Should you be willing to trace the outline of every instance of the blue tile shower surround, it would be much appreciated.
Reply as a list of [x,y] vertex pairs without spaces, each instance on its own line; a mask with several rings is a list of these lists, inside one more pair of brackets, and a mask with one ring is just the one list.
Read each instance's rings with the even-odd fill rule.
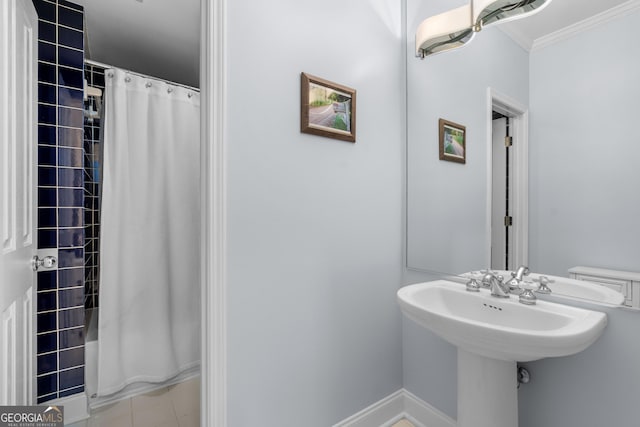
[[83,97],[84,35],[82,7],[63,0],[33,0],[39,19],[38,62],[38,150],[39,157],[38,174],[38,247],[43,248],[58,248],[58,271],[43,271],[37,273],[37,402],[41,403],[49,400],[84,392],[84,200],[84,180],[82,144],[83,126]]
[[38,144],[43,145],[55,145],[56,139],[56,131],[55,127],[40,125],[38,127]]
[[56,168],[52,167],[52,168],[41,167],[38,172],[38,186],[56,186],[57,184]]
[[[100,265],[99,248],[100,213],[100,184],[99,180],[100,174],[100,118],[84,118],[84,169],[85,227],[85,309],[97,309],[99,305],[99,269]],[[105,90],[104,68],[93,65],[85,64],[85,76],[90,86]],[[87,107],[97,111],[95,100],[89,99]]]

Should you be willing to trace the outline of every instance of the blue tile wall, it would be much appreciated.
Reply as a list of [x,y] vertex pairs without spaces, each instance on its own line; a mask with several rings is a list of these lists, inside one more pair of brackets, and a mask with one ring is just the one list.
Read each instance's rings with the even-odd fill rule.
[[74,128],[58,128],[58,138],[61,146],[65,146],[79,148],[83,148],[83,135],[82,130]]
[[54,187],[50,188],[42,187],[38,187],[38,199],[39,207],[52,206],[57,206],[57,188]]
[[[58,249],[58,261],[59,267],[63,269],[77,267],[84,267],[84,248],[76,248],[72,249]],[[59,286],[63,286],[61,283]]]
[[52,168],[40,167],[38,173],[38,185],[43,187],[50,186],[56,186],[57,184],[56,168]]
[[38,125],[38,143],[45,145],[50,144],[55,145],[56,141],[56,128],[50,126]]
[[53,310],[55,310],[57,301],[56,300],[57,296],[55,292],[41,292],[39,296],[38,295],[37,308],[38,312]]
[[38,64],[38,152],[39,156],[38,177],[38,247],[43,248],[58,248],[59,267],[57,271],[39,271],[37,278],[37,402],[41,403],[49,400],[84,392],[84,232],[84,179],[82,143],[83,127],[84,13],[82,7],[63,0],[33,0],[39,19]]
[[[57,216],[56,212],[56,208],[43,208],[38,209],[38,224],[42,227],[55,227],[57,223],[56,220]],[[53,176],[55,180],[55,175],[53,175]],[[54,183],[51,185],[55,185],[55,181]]]
[[[76,327],[84,325],[84,307],[81,306],[66,310],[60,310],[59,315],[58,324],[64,329]],[[81,349],[82,354],[84,354],[83,348]],[[84,361],[84,358],[79,359]],[[82,295],[80,299],[82,300]]]
[[61,283],[59,288],[83,286],[84,282],[84,269],[79,269],[66,269],[59,271],[58,275]]
[[58,365],[58,355],[55,353],[51,353],[43,355],[37,357],[38,375],[43,375],[49,372],[53,372],[57,371]]
[[59,247],[74,247],[84,244],[84,230],[74,229],[60,229],[58,236],[58,243]]
[[79,208],[59,208],[58,211],[58,225],[61,227],[81,227],[83,219],[83,209]]
[[[56,351],[58,347],[58,335],[56,331],[52,333],[38,333],[37,338],[37,345],[39,356]],[[41,395],[40,390],[38,390],[38,394]],[[55,356],[57,357],[57,353]]]
[[[100,145],[100,118],[85,117],[84,122],[84,190],[85,208],[84,212],[85,224],[85,309],[96,309],[99,305],[99,271],[100,263],[99,250],[100,208],[100,172],[101,168]],[[85,77],[91,86],[104,90],[105,85],[104,68],[86,64],[85,69]],[[94,100],[90,99],[85,107],[97,111],[99,106],[96,105]]]
[[59,357],[59,364],[62,369],[71,368],[78,365],[78,361],[84,363],[85,354],[83,349],[72,349],[68,350],[64,350],[60,352]]
[[40,249],[53,249],[57,248],[57,235],[56,230],[44,229],[38,229],[38,245]]

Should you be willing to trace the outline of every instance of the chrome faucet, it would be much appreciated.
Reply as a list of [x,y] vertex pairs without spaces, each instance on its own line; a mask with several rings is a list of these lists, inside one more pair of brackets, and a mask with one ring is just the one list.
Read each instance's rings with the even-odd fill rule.
[[524,276],[530,275],[529,274],[530,272],[528,267],[526,266],[520,266],[516,271],[515,273],[512,273],[513,276],[519,280],[522,280]]
[[488,272],[483,275],[482,282],[483,286],[490,288],[491,294],[493,296],[503,298],[508,298],[510,291],[509,285],[503,282],[503,276],[497,275],[491,272]]
[[530,272],[528,266],[520,266],[516,271],[511,273],[512,278],[506,282],[508,286],[512,291],[520,288],[520,284],[524,281],[523,277],[529,275]]

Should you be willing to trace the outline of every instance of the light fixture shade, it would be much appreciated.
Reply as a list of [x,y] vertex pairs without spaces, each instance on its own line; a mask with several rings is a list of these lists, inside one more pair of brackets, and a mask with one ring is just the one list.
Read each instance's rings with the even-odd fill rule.
[[531,15],[538,12],[551,2],[551,0],[472,0],[473,20],[475,25],[474,30],[478,32],[481,28],[494,23],[501,23]]
[[447,12],[427,18],[419,25],[416,34],[416,56],[423,58],[429,55],[460,47],[469,42],[474,37],[472,15],[470,5],[466,5]]

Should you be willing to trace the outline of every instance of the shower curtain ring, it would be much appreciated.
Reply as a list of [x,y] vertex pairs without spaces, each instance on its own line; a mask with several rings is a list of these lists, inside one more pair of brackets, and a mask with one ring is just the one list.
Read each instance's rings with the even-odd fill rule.
[[146,88],[149,88],[153,85],[149,82],[147,82],[145,85]]
[[128,83],[131,81],[131,77],[127,76],[126,78],[125,76],[125,82]]

